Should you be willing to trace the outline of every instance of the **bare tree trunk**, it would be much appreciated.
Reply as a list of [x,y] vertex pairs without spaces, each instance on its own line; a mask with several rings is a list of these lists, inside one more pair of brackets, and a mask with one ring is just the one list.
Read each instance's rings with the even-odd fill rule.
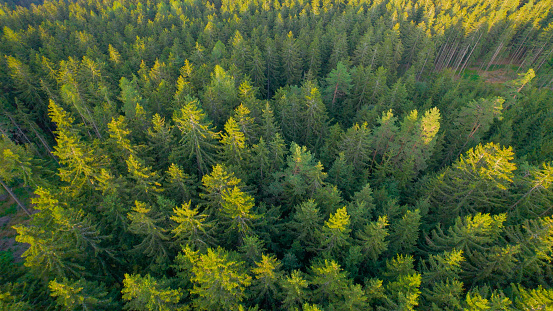
[[463,72],[467,65],[470,59],[480,40],[482,36],[483,32],[482,31],[476,42],[474,46],[468,56],[459,73],[460,76],[462,72]]
[[553,47],[545,57],[543,57],[543,59],[540,63],[536,70],[536,72],[539,71],[543,64],[546,62],[553,51]]
[[54,160],[58,165],[59,166],[60,166],[59,162],[53,154],[53,151],[45,140],[36,130],[33,125],[29,122],[29,126],[33,131],[40,141],[45,148],[47,152]]
[[449,37],[448,37],[445,44],[443,45],[442,46],[439,51],[435,60],[434,61],[434,71],[437,71],[437,67],[439,62],[442,57],[443,51],[444,51],[446,47],[449,42]]
[[456,41],[455,44],[455,46],[451,48],[450,49],[449,57],[448,57],[446,62],[442,67],[442,69],[448,67],[456,51],[459,44],[459,41]]
[[455,75],[464,57],[468,51],[470,46],[471,45],[467,45],[463,50],[463,52],[457,55],[453,64],[454,70],[454,75]]
[[421,78],[420,77],[424,69],[430,54],[429,52],[428,52],[425,58],[425,61],[418,75],[417,76],[417,80]]
[[489,68],[497,56],[500,52],[503,47],[504,43],[505,42],[501,42],[499,46],[497,47],[495,52],[494,54],[488,63],[487,67],[486,67],[485,71],[488,71]]
[[25,134],[19,126],[15,121],[10,115],[9,113],[5,112],[5,115],[8,116],[8,117],[12,123],[18,130],[19,132],[29,144],[32,144],[28,137]]
[[23,204],[16,196],[10,188],[0,179],[0,183],[3,187],[13,199],[14,199],[18,206],[30,216],[32,215],[30,213]]

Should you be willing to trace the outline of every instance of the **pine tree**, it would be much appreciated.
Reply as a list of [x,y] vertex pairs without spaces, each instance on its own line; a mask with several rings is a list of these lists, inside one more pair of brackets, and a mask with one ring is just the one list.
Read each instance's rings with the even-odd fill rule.
[[262,111],[261,123],[260,128],[260,136],[265,138],[268,141],[273,138],[276,134],[280,132],[279,128],[275,121],[274,114],[268,101],[265,106],[265,107]]
[[282,298],[283,296],[282,304],[285,309],[290,310],[294,310],[308,300],[308,294],[306,291],[309,285],[308,281],[303,277],[302,272],[298,270],[291,271],[291,275],[281,279],[280,285],[283,290]]
[[266,91],[265,87],[267,83],[266,81],[267,79],[265,72],[265,67],[263,55],[258,46],[254,46],[251,63],[251,68],[249,73],[253,83],[255,87],[257,87],[262,90],[262,93]]
[[444,163],[447,164],[455,159],[469,148],[473,147],[479,143],[482,137],[490,128],[495,119],[501,120],[503,107],[504,99],[500,97],[494,98],[482,98],[477,101],[475,100],[469,102],[466,107],[461,108],[458,112],[453,122],[454,126],[447,138],[448,142],[452,145],[448,150],[445,157]]
[[386,239],[389,235],[389,230],[385,228],[389,225],[386,216],[377,218],[379,219],[375,222],[372,222],[366,225],[363,231],[358,232],[357,236],[358,240],[357,240],[361,247],[364,255],[370,259],[376,261],[382,253],[386,251],[390,242]]
[[110,142],[119,151],[121,158],[126,158],[130,156],[136,154],[135,146],[132,145],[130,140],[128,137],[131,132],[128,128],[124,116],[120,116],[117,119],[112,117],[112,121],[108,124],[108,130],[110,138]]
[[465,260],[462,255],[462,251],[453,250],[444,252],[436,255],[431,254],[428,259],[428,263],[423,268],[422,282],[423,286],[422,294],[425,299],[424,305],[432,306],[433,310],[460,310],[461,306],[463,290],[463,283],[459,281],[462,272],[461,263]]
[[211,79],[210,83],[206,88],[202,98],[202,105],[210,117],[218,128],[222,127],[224,121],[228,119],[232,112],[239,102],[238,99],[238,93],[235,86],[235,78],[230,73],[226,71],[220,66],[216,65],[213,72],[211,74]]
[[140,159],[131,154],[126,161],[127,166],[129,175],[128,175],[134,182],[134,188],[142,197],[147,198],[154,193],[164,191],[159,182],[159,177],[158,172],[152,171],[151,167],[145,166]]
[[354,168],[351,164],[347,162],[344,152],[340,152],[328,173],[330,182],[338,187],[345,195],[345,197],[352,196],[353,190],[357,188],[357,184],[355,179]]
[[227,218],[230,223],[230,229],[234,230],[236,229],[241,236],[248,235],[251,231],[251,222],[260,217],[251,211],[254,206],[254,199],[252,197],[235,186],[231,189],[225,189],[222,194],[222,204],[221,215],[226,218]]
[[232,49],[231,62],[237,66],[240,71],[244,73],[248,73],[250,68],[251,58],[251,47],[247,41],[237,29],[232,40]]
[[356,124],[347,130],[343,137],[343,138],[340,150],[344,152],[344,156],[347,162],[351,164],[358,176],[367,167],[370,162],[371,156],[371,134],[367,123],[363,123],[362,125]]
[[84,272],[84,264],[95,268],[100,262],[99,255],[103,254],[104,250],[100,245],[105,238],[93,224],[90,218],[82,210],[71,207],[61,193],[39,187],[35,192],[37,196],[31,200],[36,210],[42,211],[36,214],[28,225],[19,224],[14,227],[18,234],[16,241],[29,244],[29,248],[22,255],[25,259],[25,266],[30,267],[32,272],[41,278],[56,277],[82,277]]
[[162,117],[158,114],[154,114],[152,118],[152,127],[148,128],[147,132],[148,144],[148,154],[152,155],[152,158],[155,159],[155,163],[154,168],[161,169],[165,169],[169,164],[169,156],[174,145],[173,126],[166,122],[164,117]]
[[135,205],[132,210],[127,216],[130,222],[128,230],[132,233],[141,237],[142,241],[134,247],[134,251],[141,253],[151,258],[155,263],[160,264],[166,263],[169,255],[167,247],[167,242],[169,239],[163,226],[164,218],[150,208],[149,209],[146,203],[135,201]]
[[390,279],[386,286],[386,303],[388,308],[399,310],[414,310],[414,307],[418,305],[418,299],[421,293],[419,288],[421,284],[421,275],[414,270],[413,263],[413,257],[409,256],[398,255],[397,257],[391,260],[386,263],[387,269],[386,274]]
[[519,285],[516,288],[513,284],[513,288],[516,294],[515,305],[519,308],[523,310],[546,310],[553,302],[553,291],[550,289],[546,289],[540,286],[534,289],[526,289]]
[[32,156],[29,150],[12,142],[8,137],[2,135],[0,142],[0,163],[3,163],[0,167],[0,183],[6,191],[14,200],[18,206],[30,216],[30,213],[23,203],[8,185],[15,180],[22,180],[26,186],[32,179]]
[[392,223],[390,237],[390,253],[392,254],[396,253],[409,254],[413,251],[418,239],[421,222],[421,215],[419,209],[415,209],[414,211],[408,210],[399,221]]
[[252,284],[252,296],[256,303],[260,303],[268,308],[274,305],[277,300],[279,287],[278,284],[283,274],[279,271],[281,263],[272,255],[267,255],[263,254],[261,260],[255,263],[255,267],[252,270],[254,277]]
[[342,61],[339,61],[335,69],[330,72],[325,80],[326,86],[323,92],[327,104],[332,117],[341,121],[346,121],[339,118],[339,116],[343,115],[343,111],[349,111],[348,107],[344,106],[346,98],[349,94],[352,87],[352,79],[347,67],[346,67]]
[[333,260],[324,260],[324,262],[318,262],[311,266],[312,273],[310,282],[315,288],[312,294],[312,301],[321,304],[340,304],[348,295],[349,285],[350,281],[347,277],[346,273],[341,269],[340,265]]
[[50,101],[49,108],[49,114],[52,120],[57,125],[56,136],[57,145],[53,154],[58,158],[63,167],[59,168],[59,175],[63,182],[67,182],[73,187],[73,191],[77,191],[86,184],[91,185],[94,183],[94,178],[97,173],[99,162],[89,145],[81,142],[80,137],[74,131],[72,124],[75,120],[66,112],[52,101]]
[[215,250],[210,248],[207,249],[207,253],[201,254],[185,247],[184,254],[192,264],[191,270],[193,287],[189,292],[194,296],[193,303],[194,308],[201,310],[209,310],[221,308],[226,309],[237,309],[245,297],[245,289],[252,284],[252,278],[243,270],[241,263],[234,261],[229,257],[229,253],[220,248]]
[[114,304],[110,298],[106,297],[108,293],[105,290],[104,284],[99,284],[96,282],[90,282],[83,279],[76,281],[72,281],[65,278],[60,281],[54,280],[49,282],[50,295],[56,298],[57,305],[65,310],[111,310],[114,306]]
[[304,131],[303,140],[310,146],[316,149],[322,145],[322,138],[326,136],[328,124],[328,119],[325,106],[322,101],[319,91],[314,84],[308,81],[301,87],[304,94],[305,104],[305,108],[301,114]]
[[312,154],[308,151],[306,147],[301,147],[292,142],[290,149],[290,154],[287,160],[287,167],[283,172],[278,175],[279,179],[271,185],[274,192],[279,195],[291,205],[298,204],[301,200],[312,197],[318,189],[324,186],[324,180],[327,174],[323,172],[323,168],[321,163],[316,163]]
[[350,217],[347,212],[346,207],[344,207],[337,210],[336,213],[330,215],[329,221],[325,221],[325,225],[322,229],[321,235],[322,237],[321,245],[323,249],[323,255],[330,258],[338,258],[337,250],[343,251],[344,247],[349,245],[349,234],[351,230],[349,227],[350,223]]
[[241,180],[235,177],[233,172],[227,172],[227,168],[220,164],[217,164],[213,169],[211,173],[202,177],[203,188],[205,193],[200,193],[200,198],[206,201],[201,204],[207,206],[206,213],[209,215],[216,213],[222,208],[223,200],[223,194],[229,191],[240,184]]
[[162,311],[166,311],[173,310],[177,307],[182,295],[181,291],[168,288],[168,282],[164,280],[158,280],[152,277],[148,273],[145,277],[138,274],[132,274],[134,275],[125,274],[125,278],[123,282],[124,287],[121,291],[123,299],[127,301],[126,308],[135,310]]
[[225,159],[229,165],[240,166],[248,150],[246,144],[246,139],[244,133],[240,129],[236,121],[233,117],[230,117],[225,124],[225,133],[221,135],[221,142],[223,146],[223,154]]
[[194,158],[195,165],[200,176],[206,174],[208,166],[216,161],[216,157],[215,152],[218,148],[215,143],[220,134],[212,131],[211,123],[207,121],[206,116],[198,106],[199,104],[197,100],[189,98],[187,104],[173,114],[173,121],[181,133],[180,146],[181,150],[177,153],[181,153],[189,159]]
[[451,223],[452,217],[480,211],[487,212],[504,210],[504,200],[503,196],[513,180],[513,172],[517,167],[512,161],[514,157],[512,148],[503,148],[493,143],[489,143],[484,146],[480,145],[471,149],[456,162],[452,167],[447,169],[430,182],[428,194],[435,219],[447,224]]
[[482,250],[483,248],[492,244],[499,238],[503,228],[503,224],[506,219],[506,214],[501,214],[493,216],[487,214],[483,214],[479,213],[472,216],[458,217],[455,221],[455,225],[449,228],[446,233],[439,227],[433,231],[431,237],[427,241],[430,247],[435,250],[442,251],[461,250],[466,253],[472,250]]
[[522,188],[520,193],[516,193],[517,201],[510,206],[510,210],[514,211],[508,216],[520,219],[530,219],[542,216],[548,214],[550,206],[551,191],[550,187],[553,180],[553,167],[546,163],[542,163],[541,168],[531,167],[527,169],[520,167],[522,172],[516,175],[514,180],[515,184]]
[[281,49],[280,56],[282,60],[282,74],[286,85],[297,85],[300,80],[301,68],[301,62],[300,53],[297,40],[294,37],[292,32],[290,31],[287,36],[283,41]]
[[254,120],[257,118],[252,117],[251,111],[247,107],[241,104],[234,110],[234,114],[233,118],[235,119],[239,129],[244,135],[247,143],[251,144],[259,139],[256,136],[258,132],[258,127]]
[[166,185],[164,183],[164,189],[166,189],[168,193],[171,193],[172,197],[177,203],[189,201],[195,197],[196,191],[196,185],[195,178],[185,173],[182,167],[173,163],[169,167],[165,174]]
[[199,213],[198,209],[192,209],[190,201],[179,207],[178,206],[173,209],[173,215],[169,218],[177,224],[171,231],[176,239],[176,242],[182,245],[188,245],[193,246],[197,249],[204,249],[214,241],[210,234],[212,224],[206,221],[207,216]]
[[293,216],[293,219],[288,225],[295,233],[294,243],[298,245],[301,249],[311,252],[317,250],[320,244],[320,240],[319,231],[323,224],[323,218],[319,211],[319,209],[313,200],[310,200],[295,207],[295,212]]

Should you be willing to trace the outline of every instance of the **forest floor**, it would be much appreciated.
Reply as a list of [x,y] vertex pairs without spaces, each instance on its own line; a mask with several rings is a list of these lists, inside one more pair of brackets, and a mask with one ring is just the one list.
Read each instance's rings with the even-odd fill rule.
[[510,63],[507,59],[505,60],[499,60],[493,63],[487,71],[483,70],[480,70],[478,64],[475,64],[475,66],[469,68],[463,73],[466,75],[473,76],[477,76],[481,79],[486,82],[495,84],[502,83],[516,79],[518,77],[517,72],[519,68],[519,64]]
[[[15,241],[16,231],[13,227],[15,225],[28,222],[30,218],[24,211],[18,208],[13,198],[3,194],[0,198],[0,252],[6,251],[12,253],[15,262],[21,261],[23,252],[28,248],[28,244],[19,243]],[[32,213],[35,210],[31,210]]]

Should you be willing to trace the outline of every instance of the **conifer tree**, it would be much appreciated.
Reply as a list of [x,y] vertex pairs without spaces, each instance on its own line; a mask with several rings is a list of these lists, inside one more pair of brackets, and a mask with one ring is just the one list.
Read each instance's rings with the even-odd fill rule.
[[236,121],[233,117],[230,117],[225,124],[225,133],[221,134],[221,142],[223,146],[223,153],[225,159],[229,165],[240,166],[248,150],[246,146],[245,137],[244,133],[240,129]]
[[83,143],[78,135],[74,130],[72,124],[74,120],[68,113],[52,101],[50,101],[49,108],[49,114],[52,120],[57,125],[56,136],[57,145],[53,154],[58,158],[63,167],[59,168],[59,175],[62,181],[69,183],[73,188],[75,192],[86,184],[92,185],[94,178],[97,173],[99,162],[89,145]]
[[221,215],[229,220],[230,224],[230,229],[236,229],[242,237],[245,235],[250,234],[251,230],[251,222],[259,217],[251,211],[254,206],[254,200],[255,199],[235,186],[231,189],[225,189],[222,194],[222,204]]
[[195,198],[196,191],[196,187],[195,178],[185,173],[182,167],[173,163],[169,167],[165,174],[166,185],[164,183],[164,188],[168,192],[172,194],[172,199],[174,199],[177,203],[189,201],[194,197]]
[[216,158],[215,152],[218,148],[215,143],[220,134],[213,131],[211,127],[211,123],[207,121],[206,116],[198,106],[198,100],[189,98],[187,103],[179,110],[173,114],[173,121],[181,133],[180,145],[181,149],[178,153],[181,153],[189,159],[193,159],[198,172],[201,176],[207,173],[208,166],[215,162]]
[[121,291],[123,299],[127,301],[126,308],[137,310],[152,311],[156,310],[163,311],[167,311],[175,309],[180,301],[182,293],[178,290],[168,288],[168,282],[164,280],[158,280],[152,277],[148,273],[145,277],[138,274],[132,274],[134,275],[125,274],[125,278],[123,282],[124,287]]
[[54,280],[49,282],[50,295],[56,298],[57,305],[65,310],[109,310],[114,307],[114,305],[110,298],[106,297],[107,293],[103,284],[99,284],[96,282],[90,282],[83,279],[76,281],[72,281],[65,278],[60,281]]
[[209,215],[216,213],[222,208],[223,200],[223,194],[227,191],[229,191],[240,184],[241,180],[235,177],[233,172],[227,172],[227,168],[220,164],[217,164],[213,169],[211,173],[202,177],[203,188],[205,192],[200,194],[200,196],[205,202],[201,203],[207,207],[206,213]]
[[349,111],[348,107],[344,107],[346,97],[349,93],[352,86],[352,79],[347,67],[346,67],[342,61],[339,61],[335,69],[330,72],[326,79],[326,87],[324,90],[325,101],[329,107],[329,110],[333,118],[337,119],[342,113],[342,111]]
[[484,146],[480,145],[471,149],[456,162],[452,167],[447,169],[433,180],[430,185],[429,196],[435,219],[445,223],[451,223],[450,217],[454,217],[477,211],[503,211],[501,207],[504,202],[503,196],[513,180],[513,172],[517,167],[512,161],[514,157],[512,148],[501,147],[493,143],[489,143]]
[[234,110],[234,114],[233,118],[235,119],[239,129],[244,135],[248,143],[251,144],[257,140],[258,127],[255,122],[255,118],[252,116],[251,112],[247,107],[241,104]]
[[419,234],[421,222],[421,217],[419,208],[414,210],[407,210],[405,214],[391,226],[390,241],[390,253],[395,254],[393,253],[410,254],[414,250]]
[[30,150],[15,144],[6,136],[2,135],[0,143],[0,162],[2,165],[0,168],[0,183],[4,189],[14,200],[20,209],[24,210],[28,214],[30,215],[30,213],[23,203],[13,191],[10,186],[11,182],[17,179],[23,180],[24,184],[28,184],[32,177],[32,172],[31,155]]
[[51,276],[56,277],[82,277],[84,268],[83,264],[94,266],[99,262],[97,257],[105,250],[99,245],[106,237],[100,235],[99,230],[92,223],[91,219],[85,215],[83,211],[69,206],[61,195],[51,190],[39,187],[35,192],[37,197],[31,200],[36,209],[41,211],[32,220],[28,226],[20,224],[14,227],[18,233],[16,240],[22,243],[29,243],[29,247],[22,255],[25,259],[25,265],[31,269],[37,275],[46,279]]
[[226,71],[220,66],[216,65],[213,72],[211,74],[211,82],[206,88],[202,98],[202,105],[210,117],[218,128],[222,126],[224,121],[227,120],[238,103],[238,93],[235,84],[235,78],[230,73]]
[[153,194],[157,192],[164,191],[159,182],[159,177],[158,172],[152,171],[151,167],[145,166],[140,159],[131,154],[126,161],[127,166],[128,170],[129,176],[134,182],[134,187],[139,193],[142,197],[147,198]]
[[340,265],[333,260],[324,260],[324,262],[318,262],[311,266],[312,273],[310,282],[315,288],[312,294],[312,301],[321,304],[340,304],[348,294],[348,286],[350,282],[345,272],[341,269]]
[[421,293],[419,288],[421,284],[421,275],[414,270],[413,263],[413,257],[409,256],[398,255],[397,257],[387,262],[386,265],[387,269],[386,273],[389,277],[389,281],[386,286],[386,301],[387,307],[400,310],[414,310],[414,307],[419,304],[418,300]]
[[280,56],[282,60],[282,71],[283,79],[286,85],[297,85],[300,79],[301,59],[299,53],[298,43],[294,36],[291,30],[284,39],[282,45]]
[[166,233],[167,230],[163,228],[164,218],[151,210],[146,203],[135,201],[135,205],[132,210],[127,216],[130,222],[128,229],[131,233],[138,235],[143,240],[135,246],[134,250],[147,256],[152,258],[156,263],[161,264],[168,260],[168,255],[167,242],[169,239]]
[[207,216],[199,213],[198,209],[192,209],[190,201],[179,207],[178,206],[173,209],[173,215],[169,218],[177,224],[171,231],[176,239],[176,242],[182,245],[188,245],[192,246],[196,249],[204,249],[214,241],[210,234],[212,224],[206,221]]
[[280,285],[283,290],[283,296],[282,304],[285,309],[290,310],[294,310],[308,300],[308,294],[306,291],[309,285],[308,281],[304,277],[301,271],[297,270],[293,270],[290,275],[286,277],[281,279]]
[[154,114],[152,118],[152,126],[147,131],[148,145],[147,147],[149,152],[155,160],[155,164],[154,168],[167,168],[169,161],[169,156],[174,145],[173,126],[166,122],[164,117],[162,117],[158,114]]
[[281,196],[291,205],[299,203],[300,201],[313,196],[318,189],[324,186],[324,180],[327,174],[323,172],[323,168],[321,163],[315,163],[315,160],[311,152],[307,151],[306,147],[301,147],[292,142],[290,149],[290,154],[287,160],[287,167],[282,173],[278,174],[278,180],[272,184],[272,191]]
[[341,147],[341,151],[343,151],[346,161],[352,165],[358,174],[364,170],[370,162],[371,156],[371,139],[370,130],[367,123],[363,123],[362,125],[356,124],[347,130],[343,137]]
[[358,242],[360,245],[365,256],[374,261],[376,261],[381,254],[388,249],[389,242],[386,238],[388,237],[389,231],[385,228],[389,225],[386,216],[380,216],[376,222],[372,222],[366,225],[363,231],[357,233]]
[[245,289],[252,284],[252,278],[244,271],[240,262],[233,261],[229,256],[229,253],[220,248],[215,250],[208,247],[206,254],[195,252],[188,248],[184,248],[184,255],[192,264],[191,270],[193,287],[190,292],[194,297],[193,304],[194,308],[201,310],[212,310],[213,308],[234,309],[238,309],[245,296]]
[[280,271],[280,262],[272,255],[267,255],[263,254],[260,261],[255,263],[255,266],[252,270],[254,277],[252,284],[252,290],[254,301],[268,307],[274,306],[274,305],[277,300],[279,287],[278,284],[282,275]]
[[304,130],[303,140],[310,146],[314,147],[316,149],[322,145],[322,138],[326,135],[328,124],[328,119],[325,106],[322,101],[320,92],[319,91],[312,82],[308,81],[301,87],[304,94],[305,104],[305,108],[302,114],[302,123],[305,129]]
[[130,133],[130,131],[127,126],[124,116],[119,116],[116,120],[114,117],[108,125],[108,130],[110,138],[110,141],[119,152],[121,157],[125,159],[131,155],[137,154],[136,153],[135,147],[131,145],[131,141],[128,137]]
[[325,221],[325,225],[322,229],[321,235],[322,237],[321,245],[323,249],[323,254],[330,258],[338,258],[337,250],[343,251],[344,247],[349,245],[350,222],[350,215],[347,214],[346,206],[337,210],[336,213],[330,215],[329,221]]

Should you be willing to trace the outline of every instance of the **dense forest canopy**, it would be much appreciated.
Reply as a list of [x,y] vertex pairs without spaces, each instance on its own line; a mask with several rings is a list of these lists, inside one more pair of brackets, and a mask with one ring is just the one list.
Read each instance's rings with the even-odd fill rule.
[[5,200],[0,207],[2,241],[0,251],[0,310],[550,310],[553,306],[553,14],[553,1],[397,0],[266,0],[208,1],[62,0],[19,6],[7,1],[0,4],[0,179]]

